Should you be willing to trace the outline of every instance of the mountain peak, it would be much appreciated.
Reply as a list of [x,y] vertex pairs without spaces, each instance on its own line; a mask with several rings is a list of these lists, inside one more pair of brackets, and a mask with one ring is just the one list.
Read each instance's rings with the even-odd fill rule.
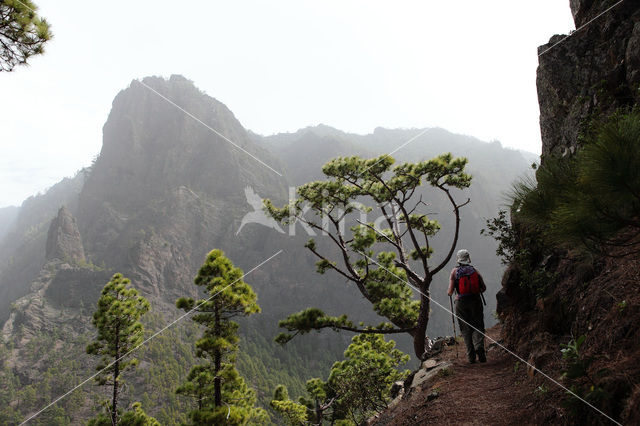
[[184,81],[191,82],[191,83],[193,82],[180,74],[172,74],[169,79],[169,81]]
[[241,124],[225,105],[197,88],[190,80],[180,75],[172,75],[169,79],[153,76],[135,80],[114,99],[112,109],[103,129],[103,146],[84,191],[101,193],[96,197],[107,200],[114,205],[145,203],[150,199],[159,197],[178,188],[183,185],[195,191],[213,195],[240,194],[246,183],[257,174],[262,182],[272,177],[261,175],[274,173],[255,161],[247,152],[254,153],[254,158],[264,158],[266,162],[274,162],[267,154],[256,152],[257,148]]

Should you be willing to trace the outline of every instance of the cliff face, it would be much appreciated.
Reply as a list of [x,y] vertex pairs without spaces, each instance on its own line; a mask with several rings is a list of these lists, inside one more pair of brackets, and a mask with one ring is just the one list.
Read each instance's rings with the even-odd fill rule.
[[[81,209],[93,199],[106,200],[116,208],[131,209],[137,208],[182,186],[186,186],[197,193],[214,194],[218,197],[227,197],[241,193],[246,184],[256,185],[256,190],[269,189],[283,184],[283,180],[276,174],[249,156],[244,150],[277,168],[281,167],[275,159],[251,142],[247,132],[233,114],[225,105],[197,89],[192,82],[181,76],[173,75],[168,79],[149,77],[134,82],[115,97],[110,115],[103,128],[103,148],[83,189]],[[222,134],[225,138],[210,129]]]
[[[498,294],[498,312],[503,323],[503,342],[530,363],[553,377],[560,377],[563,384],[610,416],[624,424],[636,424],[640,421],[638,384],[639,380],[640,334],[636,325],[640,316],[640,299],[637,293],[637,272],[640,259],[637,253],[628,253],[618,248],[608,248],[605,256],[585,255],[578,250],[569,251],[556,247],[543,247],[535,240],[539,237],[521,229],[516,222],[515,227],[521,249],[527,250],[536,264],[532,272],[531,265],[512,264],[503,277],[503,288]],[[618,109],[636,107],[640,101],[640,1],[624,1],[608,11],[615,1],[570,0],[570,4],[578,31],[562,42],[563,36],[553,36],[549,43],[539,48],[538,87],[543,154],[571,155],[580,148],[581,138],[591,120],[602,121]],[[561,388],[555,387],[549,391],[540,408],[555,407],[545,422],[570,422],[584,424],[600,424],[603,419],[587,405],[574,398],[567,397]],[[535,274],[542,279],[531,288],[521,285]]]
[[[31,349],[29,343],[36,337],[43,334],[55,334],[54,330],[73,324],[67,331],[75,337],[90,330],[90,324],[85,315],[84,307],[89,307],[97,301],[99,291],[110,275],[107,271],[87,265],[81,237],[74,217],[66,207],[61,207],[57,215],[50,223],[46,245],[46,260],[37,277],[30,285],[28,294],[15,301],[8,319],[2,329],[2,341],[18,343],[12,347],[6,361],[6,365],[29,375],[29,379],[35,379],[39,373],[37,369],[28,368],[29,360],[34,359],[34,354],[28,354]],[[69,341],[57,338],[56,345],[62,346]]]
[[636,1],[624,1],[598,17],[617,1],[571,0],[570,4],[577,30],[568,37],[557,35],[553,36],[547,44],[539,47],[539,63],[537,78],[543,156],[552,153],[563,155],[575,152],[580,144],[580,136],[591,117],[609,114],[621,107],[627,107],[640,102],[640,3]]
[[[239,208],[244,204],[244,188],[249,186],[262,196],[282,199],[286,193],[286,183],[282,178],[253,159],[239,147],[277,168],[278,161],[251,141],[246,131],[228,108],[217,100],[203,93],[184,77],[175,75],[168,79],[149,77],[134,82],[114,98],[112,110],[103,130],[104,138],[103,146],[79,197],[78,222],[87,250],[93,258],[112,266],[132,279],[145,294],[157,296],[171,303],[187,289],[191,290],[192,277],[210,248],[235,246],[233,231]],[[226,136],[226,140],[178,108],[183,109]]]

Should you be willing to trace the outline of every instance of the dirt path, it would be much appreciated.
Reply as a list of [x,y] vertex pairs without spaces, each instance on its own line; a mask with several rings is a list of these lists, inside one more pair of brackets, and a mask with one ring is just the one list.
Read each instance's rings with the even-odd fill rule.
[[[539,411],[543,399],[548,399],[549,395],[542,395],[540,391],[536,392],[540,380],[530,379],[526,372],[526,365],[522,365],[512,356],[497,348],[492,348],[487,355],[487,363],[468,364],[464,353],[463,344],[458,345],[459,356],[456,360],[456,348],[446,348],[438,359],[452,362],[453,366],[434,380],[424,384],[422,389],[416,389],[398,404],[385,412],[372,424],[377,425],[481,424],[490,425],[534,424],[550,414]],[[487,331],[490,336],[497,339],[500,333],[499,325]],[[548,410],[555,410],[547,405]]]

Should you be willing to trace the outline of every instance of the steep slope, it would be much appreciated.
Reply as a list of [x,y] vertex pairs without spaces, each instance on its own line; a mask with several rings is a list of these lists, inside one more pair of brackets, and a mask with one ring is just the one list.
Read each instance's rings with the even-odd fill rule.
[[63,206],[59,210],[57,215],[52,222],[49,228],[45,255],[46,259],[50,259],[54,258],[61,259],[68,259],[74,262],[81,262],[85,261],[85,253],[80,234],[75,220],[67,208]]
[[[123,252],[122,247],[140,240],[132,234],[141,230],[155,233],[154,245],[168,243],[168,249],[149,258],[156,264],[144,266],[174,274],[167,281],[180,288],[189,288],[193,270],[210,247],[233,237],[231,233],[237,214],[233,211],[244,203],[244,187],[249,186],[265,196],[281,199],[285,196],[284,181],[276,174],[139,83],[135,82],[115,98],[112,112],[104,128],[104,146],[80,196],[78,216],[80,227],[91,255],[119,268],[134,269],[139,266],[145,247],[139,247],[143,252]],[[223,134],[235,144],[269,163],[278,164],[272,157],[252,144],[241,125],[224,105],[200,92],[192,83],[179,76],[173,76],[168,80],[147,77],[143,82]],[[158,290],[158,282],[147,277],[144,283]],[[170,265],[171,259],[179,261],[179,265]],[[140,276],[154,274],[148,270]]]
[[[62,392],[80,378],[82,373],[91,369],[91,364],[86,357],[77,356],[76,349],[84,347],[92,331],[86,308],[96,303],[99,289],[109,278],[109,272],[86,264],[82,242],[75,220],[69,211],[63,207],[51,223],[47,234],[45,262],[35,280],[30,284],[28,294],[13,302],[9,317],[2,327],[2,340],[9,344],[3,347],[0,356],[2,360],[2,379],[5,389],[0,396],[0,400],[7,409],[0,411],[0,421],[4,424],[17,424],[22,420],[21,409],[30,410],[38,404],[42,405],[56,393]],[[58,409],[71,413],[80,411],[80,417],[87,417],[92,410],[86,406],[84,397],[77,397],[64,402]],[[39,421],[44,424],[58,422],[67,416],[59,417],[60,411],[49,410]]]

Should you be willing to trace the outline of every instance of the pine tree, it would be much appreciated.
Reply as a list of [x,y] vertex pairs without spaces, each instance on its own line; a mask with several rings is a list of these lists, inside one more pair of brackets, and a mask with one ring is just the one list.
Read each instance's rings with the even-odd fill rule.
[[392,340],[386,342],[382,334],[361,334],[353,337],[352,342],[344,353],[346,359],[333,364],[327,384],[336,394],[339,405],[348,413],[348,417],[356,424],[361,424],[374,413],[380,412],[387,407],[391,387],[394,382],[405,379],[409,371],[399,372],[396,367],[406,363],[410,357],[394,347],[396,343]]
[[176,303],[177,307],[188,312],[194,311],[193,320],[205,328],[203,335],[196,343],[196,355],[207,362],[193,367],[186,381],[176,392],[196,399],[196,407],[190,414],[192,423],[198,425],[231,425],[263,422],[266,418],[266,413],[263,409],[255,407],[256,397],[254,391],[248,387],[235,368],[235,356],[238,346],[238,324],[232,321],[233,317],[246,316],[260,312],[256,295],[248,284],[243,281],[243,273],[241,269],[234,266],[221,250],[213,250],[207,256],[195,279],[195,285],[205,288],[206,299],[196,301],[191,298],[179,298]]
[[307,421],[307,408],[303,404],[292,401],[289,397],[287,387],[283,385],[278,385],[274,392],[274,396],[270,404],[273,409],[283,418],[288,425],[295,426],[299,426],[305,424]]
[[[382,324],[357,327],[346,315],[335,317],[325,315],[320,309],[310,308],[290,316],[279,324],[291,333],[281,333],[276,340],[284,344],[296,335],[326,328],[364,333],[408,333],[413,339],[415,356],[422,358],[425,351],[427,325],[429,320],[430,304],[429,292],[433,277],[447,265],[456,247],[460,226],[460,211],[470,200],[460,203],[455,199],[453,190],[470,187],[471,176],[465,173],[466,158],[455,158],[449,153],[419,163],[405,163],[392,168],[395,160],[389,154],[371,159],[363,159],[356,156],[336,158],[324,165],[322,170],[328,179],[308,183],[297,188],[297,199],[281,208],[277,208],[268,200],[264,201],[267,212],[275,219],[285,224],[300,222],[312,229],[328,236],[338,254],[335,260],[321,250],[312,238],[305,246],[318,258],[317,269],[319,273],[333,271],[354,285],[372,306],[375,312],[390,321]],[[441,259],[433,266],[432,261],[433,248],[432,241],[440,229],[440,224],[421,211],[427,204],[413,195],[425,181],[450,203],[455,221],[455,227],[452,240]],[[374,208],[363,204],[373,201],[385,225],[379,227],[374,223],[361,223],[351,228],[352,236],[346,236],[342,229],[345,217],[356,212],[371,212]],[[407,281],[420,291],[420,300],[414,300],[412,290],[406,285]]]
[[527,234],[540,233],[547,245],[569,249],[583,248],[598,254],[606,254],[614,248],[617,255],[640,251],[640,244],[637,237],[640,232],[640,170],[638,166],[640,159],[640,111],[636,110],[628,113],[619,113],[607,119],[596,120],[591,126],[591,132],[586,135],[583,141],[584,145],[574,156],[568,158],[548,155],[537,171],[535,180],[526,180],[515,184],[511,196],[513,203],[512,208],[515,222],[527,228]]
[[119,424],[118,404],[123,383],[122,375],[126,370],[137,366],[137,359],[125,355],[138,346],[143,341],[144,329],[139,319],[149,310],[149,302],[133,288],[127,288],[131,281],[117,272],[105,286],[97,303],[98,308],[94,314],[92,322],[99,332],[96,340],[87,347],[87,354],[102,357],[97,369],[100,373],[96,378],[98,384],[112,386],[112,393],[111,404],[107,407],[110,414],[109,424],[115,425]]
[[372,415],[383,410],[387,405],[392,384],[407,377],[409,371],[398,372],[397,367],[408,362],[409,356],[396,349],[394,340],[386,342],[382,334],[361,334],[355,336],[344,354],[345,359],[334,363],[327,381],[317,378],[309,379],[306,384],[306,396],[300,397],[297,403],[289,398],[287,388],[281,384],[276,388],[271,406],[288,424],[297,426],[307,424],[322,425],[326,420],[332,424],[361,424]]
[[[150,416],[143,410],[140,402],[136,402],[132,404],[131,409],[118,418],[117,426],[160,426],[160,423],[154,418]],[[112,418],[101,413],[96,419],[91,419],[86,426],[113,426],[114,424]]]
[[47,21],[36,14],[37,6],[29,0],[0,0],[0,71],[12,71],[16,65],[26,64],[29,57],[44,53],[43,45],[52,37]]

